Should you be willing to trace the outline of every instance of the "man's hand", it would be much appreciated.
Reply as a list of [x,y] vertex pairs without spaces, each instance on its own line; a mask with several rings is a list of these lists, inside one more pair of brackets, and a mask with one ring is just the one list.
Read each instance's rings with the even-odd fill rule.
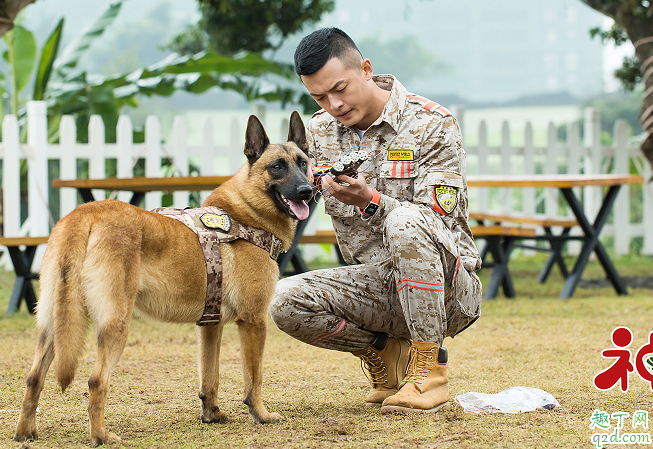
[[338,183],[329,175],[322,176],[321,180],[322,186],[324,191],[328,190],[331,195],[343,203],[356,206],[362,209],[366,208],[373,196],[373,190],[368,186],[362,173],[358,173],[358,177],[354,178],[344,175],[338,175],[337,180],[344,182],[350,185],[343,185]]

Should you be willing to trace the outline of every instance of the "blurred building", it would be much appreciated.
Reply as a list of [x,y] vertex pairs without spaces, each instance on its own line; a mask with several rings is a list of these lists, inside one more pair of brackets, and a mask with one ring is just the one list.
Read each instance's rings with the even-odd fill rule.
[[[434,98],[449,98],[453,101],[461,100],[466,103],[508,103],[524,97],[538,97],[537,102],[545,104],[547,95],[561,99],[571,96],[579,100],[601,93],[603,89],[602,69],[603,61],[603,46],[599,39],[590,39],[589,29],[601,25],[606,18],[577,0],[549,0],[545,2],[530,0],[463,0],[453,1],[431,0],[388,0],[360,1],[338,0],[336,10],[322,21],[320,26],[339,26],[358,42],[373,39],[383,46],[411,35],[420,47],[434,57],[428,70],[415,67],[421,73],[409,81],[409,89]],[[376,73],[394,72],[406,67],[393,66],[392,57],[377,62],[372,58]]]

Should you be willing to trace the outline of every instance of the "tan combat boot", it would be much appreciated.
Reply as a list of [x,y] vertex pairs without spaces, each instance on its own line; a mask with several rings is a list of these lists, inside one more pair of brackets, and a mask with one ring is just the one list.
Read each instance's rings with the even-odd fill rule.
[[428,413],[435,412],[447,403],[450,398],[446,373],[447,353],[446,348],[440,348],[437,344],[429,342],[414,342],[410,349],[411,357],[407,373],[396,394],[385,399],[381,408],[381,413],[389,413],[393,412],[406,413],[414,412],[421,413]]
[[372,385],[372,389],[368,394],[366,398],[366,405],[371,406],[380,406],[386,398],[397,393],[399,384],[403,381],[409,360],[410,341],[405,339],[388,338],[385,348],[380,351],[369,344],[364,350],[352,353],[363,361],[366,374]]

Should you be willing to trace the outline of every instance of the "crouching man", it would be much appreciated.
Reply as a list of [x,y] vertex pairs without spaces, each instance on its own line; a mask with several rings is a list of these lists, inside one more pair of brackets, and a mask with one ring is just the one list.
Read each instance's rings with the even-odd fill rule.
[[410,93],[391,75],[374,76],[371,61],[363,57],[350,37],[336,27],[314,31],[301,41],[295,52],[295,69],[310,94],[323,109],[314,114],[307,127],[307,137],[313,165],[319,167],[331,166],[342,155],[353,149],[370,149],[374,160],[356,176],[320,177],[321,190],[325,192],[325,209],[331,215],[341,251],[349,266],[309,272],[279,281],[270,311],[277,328],[304,342],[327,349],[350,352],[364,361],[372,387],[366,399],[368,405],[381,406],[381,412],[435,412],[449,400],[447,376],[447,350],[441,346],[444,339],[459,334],[480,316],[482,286],[475,272],[482,264],[469,227],[465,159],[460,128],[451,113],[439,104]]

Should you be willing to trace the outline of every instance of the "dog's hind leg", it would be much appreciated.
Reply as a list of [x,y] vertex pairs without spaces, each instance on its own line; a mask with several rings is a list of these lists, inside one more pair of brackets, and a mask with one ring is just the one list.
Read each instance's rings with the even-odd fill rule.
[[15,441],[23,441],[38,438],[36,423],[36,411],[38,403],[44,384],[47,372],[51,364],[54,357],[54,344],[52,330],[48,327],[43,328],[39,327],[37,334],[37,342],[35,352],[35,358],[33,364],[26,381],[27,386],[23,400],[21,411],[14,438]]
[[218,401],[219,373],[219,359],[223,328],[223,323],[215,325],[203,326],[198,326],[199,362],[200,390],[199,397],[201,401],[201,418],[204,423],[211,423],[224,421],[226,417],[225,413],[219,410]]
[[126,343],[133,306],[119,311],[114,309],[113,317],[107,320],[102,327],[98,328],[97,333],[98,352],[93,371],[88,381],[89,391],[89,400],[88,411],[90,419],[91,442],[94,447],[104,443],[121,442],[120,438],[115,434],[106,430],[104,418],[106,401],[111,374],[122,354]]
[[240,337],[243,366],[244,386],[244,398],[243,402],[249,407],[249,412],[255,422],[260,424],[277,422],[283,419],[281,415],[268,412],[263,404],[261,393],[262,391],[262,361],[267,331],[267,326],[266,315],[262,316],[242,316],[236,321]]

